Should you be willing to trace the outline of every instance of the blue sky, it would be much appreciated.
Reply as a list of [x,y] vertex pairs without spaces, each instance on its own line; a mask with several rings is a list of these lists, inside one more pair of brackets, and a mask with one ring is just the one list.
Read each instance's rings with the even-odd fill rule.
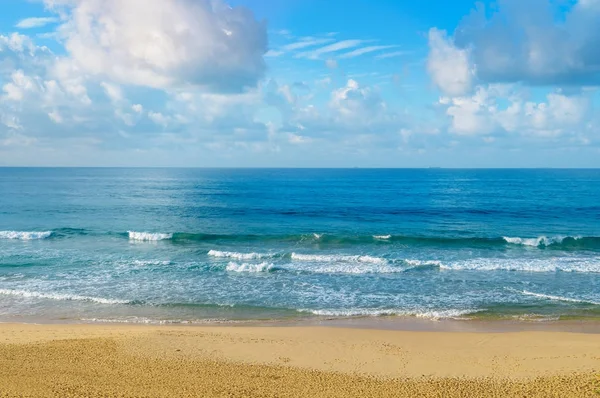
[[600,77],[600,0],[506,0],[482,2],[464,1],[424,1],[256,0],[46,0],[32,1],[4,0],[0,14],[0,166],[166,166],[243,167],[600,167],[600,120],[597,112]]

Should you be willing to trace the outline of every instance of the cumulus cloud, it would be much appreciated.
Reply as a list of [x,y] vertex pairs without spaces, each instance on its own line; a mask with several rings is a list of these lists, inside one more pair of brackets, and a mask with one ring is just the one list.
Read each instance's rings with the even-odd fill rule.
[[466,18],[455,32],[455,43],[463,51],[470,51],[472,65],[477,65],[477,77],[485,82],[519,82],[536,85],[567,85],[596,84],[600,83],[600,54],[597,49],[600,44],[600,30],[597,25],[600,20],[600,3],[596,0],[580,0],[569,9],[561,21],[556,18],[556,4],[547,0],[500,0],[497,9],[487,10],[482,6]]
[[455,46],[452,39],[448,38],[446,32],[433,28],[429,32],[429,46],[430,50],[427,62],[427,69],[433,81],[445,94],[453,96],[458,96],[466,94],[471,88],[473,83],[475,70],[471,64],[469,58],[469,51]]
[[574,135],[584,132],[590,127],[583,124],[590,117],[591,105],[589,97],[585,94],[571,95],[566,95],[558,91],[547,94],[544,101],[538,102],[524,99],[521,94],[512,87],[500,85],[479,86],[474,94],[470,96],[448,98],[444,96],[439,100],[450,120],[449,131],[454,134],[471,136],[476,135],[489,135],[506,133],[542,137],[556,137],[564,135]]
[[200,86],[212,91],[225,92],[240,91],[249,86],[255,86],[265,71],[264,54],[268,51],[266,23],[257,21],[249,10],[242,7],[231,7],[218,0],[46,0],[46,4],[53,10],[64,13],[66,20],[60,27],[58,31],[64,42],[70,60],[85,73],[125,84],[131,84],[163,89],[186,86]]

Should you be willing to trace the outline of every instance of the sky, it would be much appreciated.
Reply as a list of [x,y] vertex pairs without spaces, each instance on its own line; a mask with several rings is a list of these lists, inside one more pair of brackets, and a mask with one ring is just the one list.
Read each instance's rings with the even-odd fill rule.
[[393,0],[58,0],[3,0],[0,9],[0,166],[277,167],[600,167],[600,0],[397,1]]

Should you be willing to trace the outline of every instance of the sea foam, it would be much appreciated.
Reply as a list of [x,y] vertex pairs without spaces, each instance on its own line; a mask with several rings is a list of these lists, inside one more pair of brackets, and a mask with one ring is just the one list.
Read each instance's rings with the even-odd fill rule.
[[[511,244],[535,247],[543,246],[543,247],[561,243],[568,237],[560,236],[553,237],[539,236],[541,237],[533,238],[509,237],[502,237],[506,242]],[[577,237],[573,237],[573,239],[580,239]]]
[[373,238],[377,240],[387,240],[391,239],[392,236],[390,235],[374,235]]
[[210,250],[207,254],[212,257],[221,258],[230,258],[240,260],[248,260],[268,258],[272,258],[277,256],[276,254],[258,253],[247,253],[231,252],[214,250]]
[[522,294],[527,296],[531,296],[544,299],[555,301],[578,303],[585,304],[600,305],[600,302],[593,301],[584,299],[578,299],[547,294],[537,293],[525,290],[521,291],[512,289],[507,289],[516,293]]
[[156,241],[167,240],[172,239],[173,235],[172,233],[154,233],[144,232],[128,231],[128,235],[130,240],[139,241]]
[[264,262],[259,264],[247,263],[241,263],[231,262],[226,266],[226,271],[232,272],[247,273],[256,273],[269,272],[275,269],[273,264]]
[[318,316],[341,317],[359,317],[366,316],[370,317],[385,316],[394,316],[413,317],[433,320],[450,319],[465,319],[465,315],[473,314],[480,311],[476,309],[467,309],[461,310],[457,309],[439,310],[417,310],[411,311],[396,309],[369,309],[349,308],[351,309],[327,310],[311,310],[307,309],[299,310],[301,312],[307,312]]
[[509,271],[542,273],[557,272],[592,273],[600,273],[600,257],[581,258],[565,257],[554,257],[552,258],[522,259],[510,259],[506,258],[500,259],[480,258],[449,262],[440,265],[440,270],[453,271]]
[[122,300],[100,298],[94,297],[75,295],[55,293],[43,293],[24,290],[0,289],[0,294],[3,295],[18,296],[28,298],[32,298],[47,299],[61,301],[84,301],[102,304],[126,304],[130,302]]
[[296,261],[317,262],[356,262],[360,263],[383,264],[387,264],[388,260],[384,258],[376,257],[365,255],[321,255],[305,254],[291,253],[291,259]]
[[36,232],[32,231],[0,231],[0,239],[25,240],[37,240],[49,238],[53,232],[51,231]]

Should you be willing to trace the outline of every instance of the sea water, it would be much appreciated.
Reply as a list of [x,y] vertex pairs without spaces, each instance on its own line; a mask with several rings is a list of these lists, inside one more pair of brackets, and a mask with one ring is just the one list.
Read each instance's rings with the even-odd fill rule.
[[0,321],[24,321],[197,322],[367,316],[395,316],[468,319],[483,318],[538,320],[600,317],[600,170],[526,170],[224,169],[22,169],[0,168]]

